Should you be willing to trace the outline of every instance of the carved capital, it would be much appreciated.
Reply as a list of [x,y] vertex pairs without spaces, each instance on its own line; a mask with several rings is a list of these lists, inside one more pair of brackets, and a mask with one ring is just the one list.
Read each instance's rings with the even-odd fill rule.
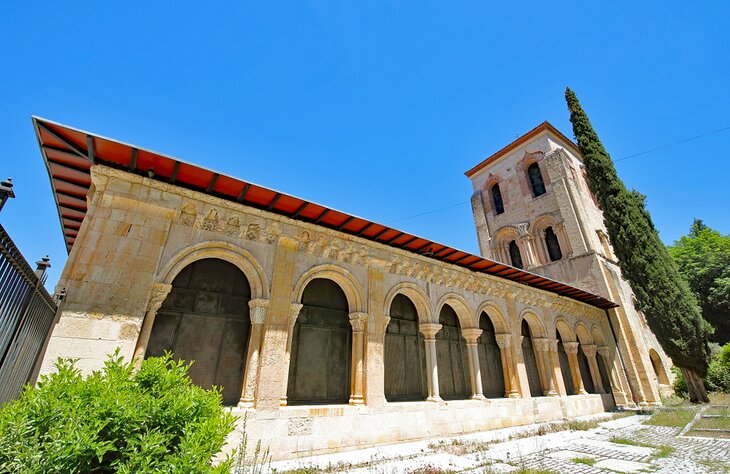
[[478,338],[482,334],[482,329],[474,328],[465,328],[461,330],[462,335],[466,340],[468,344],[475,344]]
[[250,315],[250,319],[252,324],[263,324],[265,321],[267,309],[269,304],[269,300],[263,299],[253,299],[249,301]]
[[300,312],[303,307],[303,304],[297,303],[291,303],[290,305],[289,320],[289,327],[293,327]]
[[389,316],[390,315],[384,314],[380,321],[379,327],[380,333],[381,334],[385,334],[386,331],[390,321],[391,321],[391,317]]
[[577,354],[578,350],[578,342],[571,341],[567,342],[562,342],[564,349],[567,354]]
[[500,349],[507,349],[511,347],[511,334],[505,333],[501,334],[495,334],[495,338],[497,345]]
[[597,352],[603,356],[606,357],[608,357],[610,353],[610,348],[606,345],[602,345],[597,347]]
[[441,330],[442,326],[441,324],[433,323],[420,323],[419,326],[419,330],[423,335],[426,340],[434,340],[436,333]]
[[535,351],[540,352],[545,352],[549,351],[549,339],[547,338],[533,338],[532,340]]
[[558,348],[558,340],[556,339],[550,339],[549,342],[549,348],[551,352],[557,352]]
[[529,235],[529,226],[530,226],[529,222],[522,222],[515,225],[516,228],[520,237],[524,237],[528,235]]
[[368,318],[368,314],[360,312],[349,313],[349,318],[352,328],[353,332],[363,332],[365,328]]
[[157,283],[153,284],[149,302],[147,306],[147,311],[157,312],[172,289],[172,285],[163,283]]
[[587,345],[582,345],[582,347],[584,354],[588,357],[595,357],[597,349],[597,346],[594,344],[589,344]]

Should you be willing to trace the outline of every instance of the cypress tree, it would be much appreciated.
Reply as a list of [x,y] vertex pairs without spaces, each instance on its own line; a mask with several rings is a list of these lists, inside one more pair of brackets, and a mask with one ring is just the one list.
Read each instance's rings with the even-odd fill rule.
[[565,94],[576,140],[582,154],[590,190],[595,196],[603,212],[605,225],[619,262],[622,274],[630,284],[649,326],[666,352],[681,371],[686,381],[691,401],[697,403],[708,402],[703,380],[707,372],[710,356],[708,338],[711,328],[701,315],[700,309],[686,282],[680,275],[666,248],[661,241],[645,206],[645,197],[637,191],[628,191],[618,176],[612,161],[591,125],[574,92],[567,88]]

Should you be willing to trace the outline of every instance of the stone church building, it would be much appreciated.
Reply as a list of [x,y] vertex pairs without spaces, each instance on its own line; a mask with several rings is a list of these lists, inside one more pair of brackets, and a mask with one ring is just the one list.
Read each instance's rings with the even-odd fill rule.
[[33,125],[51,181],[69,256],[58,285],[67,295],[43,361],[42,373],[50,372],[57,357],[74,357],[83,371],[99,370],[107,356],[119,347],[123,356],[139,360],[171,350],[177,357],[194,361],[189,376],[202,387],[222,386],[223,401],[235,414],[247,416],[248,439],[261,440],[277,459],[573,417],[606,411],[612,407],[659,403],[659,392],[668,385],[670,363],[634,305],[631,290],[621,276],[596,203],[587,187],[578,149],[547,121],[466,172],[473,185],[472,204],[481,256],[147,150],[36,117]]

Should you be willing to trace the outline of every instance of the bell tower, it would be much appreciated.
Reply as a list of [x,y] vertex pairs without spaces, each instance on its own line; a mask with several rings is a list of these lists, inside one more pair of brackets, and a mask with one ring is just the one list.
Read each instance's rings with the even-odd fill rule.
[[672,362],[664,353],[641,313],[634,308],[632,289],[622,277],[603,222],[603,214],[588,187],[580,152],[574,143],[548,122],[544,122],[481,162],[465,173],[474,187],[471,202],[480,250],[482,256],[591,291],[609,299],[621,306],[608,312],[635,401],[639,403],[655,403],[659,401],[659,388],[672,390],[653,368],[650,352],[660,354],[661,363],[668,368]]

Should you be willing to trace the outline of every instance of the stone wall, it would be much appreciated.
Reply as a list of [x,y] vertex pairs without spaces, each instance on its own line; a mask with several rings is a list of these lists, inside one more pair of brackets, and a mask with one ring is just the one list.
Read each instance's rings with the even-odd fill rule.
[[[262,439],[280,457],[335,450],[577,416],[601,411],[615,404],[630,405],[629,390],[605,311],[564,297],[317,226],[161,182],[97,165],[92,168],[93,185],[87,214],[58,285],[67,289],[67,303],[49,344],[42,371],[49,372],[56,357],[77,357],[84,372],[100,368],[107,355],[120,348],[122,356],[143,358],[155,317],[178,273],[189,264],[202,258],[219,258],[238,266],[251,286],[251,330],[240,404],[235,413],[249,413],[249,437]],[[441,306],[450,305],[458,316],[463,336],[471,346],[480,334],[478,318],[485,310],[495,326],[505,377],[505,399],[485,400],[481,392],[478,362],[469,366],[472,400],[443,402],[438,393],[436,357],[428,358],[429,402],[389,403],[384,398],[383,340],[391,301],[398,293],[407,296],[415,305],[427,351],[433,347]],[[292,328],[299,312],[303,290],[313,278],[329,278],[339,285],[347,297],[353,339],[351,395],[349,405],[298,407],[287,406],[286,391]],[[601,388],[596,355],[605,359],[611,381],[610,394],[567,396],[557,358],[556,328],[573,355],[580,343],[590,360],[591,378]],[[521,321],[529,322],[545,397],[531,398],[521,348]],[[579,377],[576,358],[571,357],[571,377]]]

